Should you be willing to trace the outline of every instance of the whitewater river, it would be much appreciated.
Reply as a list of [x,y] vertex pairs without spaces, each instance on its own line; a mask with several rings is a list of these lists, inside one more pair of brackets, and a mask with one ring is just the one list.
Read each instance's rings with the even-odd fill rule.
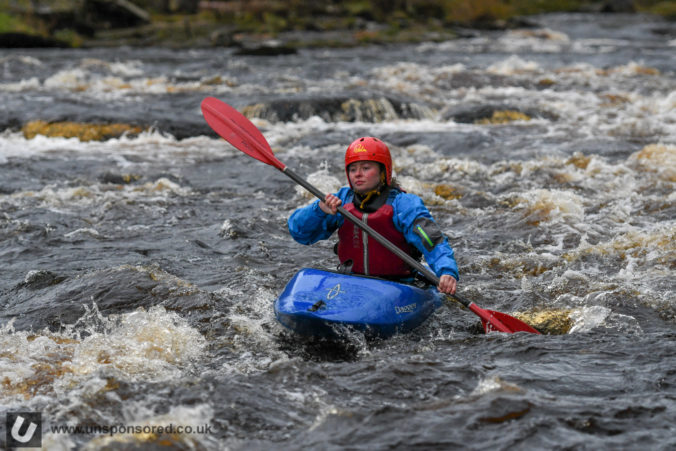
[[[348,49],[315,49],[278,57],[236,56],[232,49],[3,50],[0,54],[0,392],[0,443],[5,443],[6,413],[41,412],[43,447],[50,449],[144,449],[148,446],[181,449],[675,449],[676,434],[676,24],[640,16],[557,15],[535,18],[536,28],[478,33],[451,42]],[[246,112],[264,133],[279,159],[325,191],[337,190],[345,181],[342,160],[346,146],[357,136],[374,135],[390,144],[400,184],[423,198],[456,250],[461,276],[459,292],[484,308],[548,318],[540,327],[546,335],[479,333],[477,316],[455,304],[444,306],[411,334],[377,342],[353,333],[340,344],[300,340],[275,320],[272,302],[300,267],[334,268],[333,240],[306,247],[292,241],[285,226],[289,213],[312,199],[283,174],[237,151],[209,130],[198,107],[205,96],[214,96]],[[24,135],[20,127],[34,120],[137,124],[146,131],[103,141]],[[110,434],[106,430],[133,426],[142,433]],[[81,426],[80,431],[57,432],[58,426]],[[182,431],[157,432],[170,424]]]

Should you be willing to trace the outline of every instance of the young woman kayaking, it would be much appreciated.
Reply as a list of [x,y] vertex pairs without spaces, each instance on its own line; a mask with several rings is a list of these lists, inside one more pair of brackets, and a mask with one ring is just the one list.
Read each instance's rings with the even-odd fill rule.
[[353,273],[383,277],[404,279],[413,276],[411,268],[401,259],[336,212],[340,205],[373,228],[411,256],[418,258],[422,255],[440,280],[438,288],[442,293],[454,294],[459,276],[453,250],[419,197],[413,194],[405,193],[392,177],[392,159],[387,145],[375,137],[363,137],[354,141],[348,148],[345,155],[345,166],[349,187],[342,188],[335,194],[328,194],[324,200],[315,202],[294,212],[288,220],[289,231],[294,239],[300,243],[308,245],[330,237],[337,229],[339,239],[336,249],[342,267],[349,269]]

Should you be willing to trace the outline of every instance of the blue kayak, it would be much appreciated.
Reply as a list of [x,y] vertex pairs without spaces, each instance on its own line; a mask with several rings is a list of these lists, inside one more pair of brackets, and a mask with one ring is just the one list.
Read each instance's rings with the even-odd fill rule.
[[316,269],[306,268],[299,271],[289,282],[275,303],[274,308],[277,319],[286,327],[301,335],[330,337],[339,335],[341,329],[345,326],[364,332],[370,336],[376,336],[385,338],[397,333],[405,333],[420,325],[434,311],[441,305],[441,295],[435,287],[423,288],[412,285],[372,277],[351,275]]

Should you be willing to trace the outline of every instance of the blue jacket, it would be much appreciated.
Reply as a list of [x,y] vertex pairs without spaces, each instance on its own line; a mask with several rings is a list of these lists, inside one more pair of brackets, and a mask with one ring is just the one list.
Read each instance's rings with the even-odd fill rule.
[[[407,242],[411,244],[420,251],[431,268],[437,276],[448,274],[459,280],[458,269],[453,250],[447,240],[433,220],[419,196],[392,189],[387,203],[391,204],[394,210],[393,222],[396,229],[403,234]],[[308,245],[330,237],[334,232],[342,226],[345,220],[341,214],[331,215],[324,213],[319,206],[319,199],[309,205],[298,209],[289,217],[288,226],[291,236],[299,243]],[[351,188],[342,187],[335,196],[341,199],[343,206],[353,201],[354,194]]]

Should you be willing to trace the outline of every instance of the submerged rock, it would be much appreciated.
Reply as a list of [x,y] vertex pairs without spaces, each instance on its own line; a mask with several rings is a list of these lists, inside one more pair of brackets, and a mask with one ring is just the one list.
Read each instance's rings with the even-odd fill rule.
[[104,183],[114,184],[119,185],[125,185],[133,183],[141,179],[143,176],[136,174],[124,174],[109,172],[105,172],[99,176],[99,180]]
[[574,322],[570,315],[572,311],[565,309],[550,309],[530,312],[517,312],[513,316],[522,321],[523,321],[544,334],[553,335],[564,335],[570,331]]
[[530,121],[531,117],[519,111],[511,110],[500,110],[498,111],[493,111],[493,112],[490,118],[485,118],[477,120],[473,123],[482,125],[489,124],[503,124],[515,121]]
[[137,135],[144,130],[143,127],[117,123],[111,124],[94,124],[70,122],[60,122],[50,123],[38,120],[27,123],[22,128],[22,132],[27,139],[32,139],[37,135],[42,135],[50,137],[79,138],[82,141],[101,141],[119,137],[125,134]]
[[439,184],[434,187],[435,194],[447,200],[459,199],[463,197],[463,194],[459,191],[457,187],[446,184]]
[[61,276],[53,272],[45,270],[33,270],[27,274],[23,282],[17,286],[32,290],[36,290],[51,286],[56,285],[66,280],[66,276]]
[[529,120],[533,118],[543,118],[551,120],[556,120],[557,116],[549,112],[529,108],[525,109],[512,105],[473,105],[467,106],[454,107],[447,109],[441,113],[442,118],[446,120],[452,120],[458,123],[491,124],[495,124],[506,123],[517,120]]

